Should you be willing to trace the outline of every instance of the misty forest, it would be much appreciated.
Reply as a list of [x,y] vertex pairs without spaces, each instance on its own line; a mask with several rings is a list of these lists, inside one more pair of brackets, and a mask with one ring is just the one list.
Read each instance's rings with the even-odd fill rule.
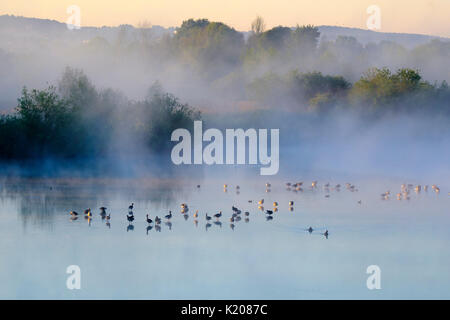
[[[280,128],[280,143],[288,148],[314,150],[320,157],[325,154],[318,146],[330,141],[331,154],[345,153],[347,149],[341,145],[346,141],[359,150],[362,144],[356,138],[362,136],[383,142],[384,150],[398,150],[402,140],[409,139],[425,146],[435,141],[439,150],[448,142],[450,115],[450,40],[442,38],[423,37],[418,40],[407,35],[383,39],[383,33],[371,40],[372,31],[363,34],[347,35],[344,27],[341,34],[310,25],[282,26],[266,29],[264,19],[259,17],[252,21],[250,32],[239,32],[223,23],[204,19],[184,21],[180,27],[170,29],[158,28],[144,23],[137,28],[126,25],[115,28],[85,28],[69,31],[63,23],[1,15],[0,82],[2,96],[0,100],[0,160],[6,164],[29,166],[51,160],[63,165],[92,169],[92,162],[101,159],[111,163],[148,161],[168,165],[171,145],[170,133],[177,128],[192,128],[194,120],[202,119],[206,127]],[[309,167],[318,162],[305,152],[303,165]],[[382,160],[390,160],[379,154],[375,143],[374,151]]]

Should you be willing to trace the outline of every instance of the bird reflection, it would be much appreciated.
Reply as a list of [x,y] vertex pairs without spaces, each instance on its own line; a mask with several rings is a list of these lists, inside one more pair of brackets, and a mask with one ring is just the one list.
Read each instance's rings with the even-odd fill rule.
[[148,236],[148,233],[153,227],[150,225],[149,224],[146,228],[146,233]]
[[169,230],[172,230],[172,223],[169,221],[164,223],[166,224],[164,225],[168,226]]
[[134,229],[134,225],[130,224],[127,226],[127,233],[129,231],[133,231]]
[[221,229],[222,225],[222,222],[218,221],[215,221],[214,224],[219,226]]
[[106,225],[109,229],[111,227],[110,222],[107,221],[106,224]]
[[234,231],[235,226],[232,222],[230,225],[230,228]]
[[158,224],[155,225],[155,229],[157,232],[161,232],[161,226]]
[[267,217],[266,215],[266,220],[269,221],[273,220],[273,217],[269,215]]
[[205,229],[207,232],[209,227],[210,228],[212,226],[211,223],[206,223],[205,228]]
[[187,221],[189,216],[187,214],[183,215],[183,216],[185,220],[186,221]]

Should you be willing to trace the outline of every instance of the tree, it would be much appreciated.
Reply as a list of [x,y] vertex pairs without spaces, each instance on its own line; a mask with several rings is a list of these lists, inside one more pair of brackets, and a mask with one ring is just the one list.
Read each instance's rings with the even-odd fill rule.
[[257,16],[251,25],[251,29],[254,34],[258,35],[264,32],[266,27],[265,21],[264,20],[261,16]]

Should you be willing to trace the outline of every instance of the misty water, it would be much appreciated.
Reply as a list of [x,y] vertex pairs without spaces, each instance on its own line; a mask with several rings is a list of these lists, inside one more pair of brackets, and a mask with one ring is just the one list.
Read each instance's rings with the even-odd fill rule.
[[[123,179],[65,178],[3,179],[0,191],[0,299],[41,299],[251,299],[352,298],[375,299],[398,298],[450,298],[449,207],[448,186],[442,185],[440,195],[430,190],[418,194],[411,191],[409,200],[397,200],[395,194],[400,191],[400,185],[409,181],[362,179],[320,180],[316,189],[310,189],[311,180],[305,180],[303,191],[286,190],[287,179],[268,177],[230,177],[146,179]],[[78,265],[81,270],[81,290],[69,290],[66,286],[68,265]],[[377,264],[381,270],[381,290],[368,290],[366,268]],[[145,215],[164,217],[169,209],[174,213],[169,226],[164,218],[159,231],[148,227]],[[264,198],[264,209],[273,209],[273,202],[278,201],[278,210],[269,221],[256,203]],[[242,219],[231,224],[232,204],[242,210]],[[207,227],[205,213],[213,215],[221,209],[224,213],[217,224],[215,217]],[[135,219],[131,227],[126,217],[128,206],[133,202]],[[100,215],[100,206],[105,206],[111,215],[110,226]],[[326,183],[342,185],[340,191],[330,188],[329,193],[322,187]],[[90,221],[84,218],[83,211],[90,207],[94,215]],[[181,212],[180,203],[187,203],[190,208],[185,217]],[[344,187],[346,182],[353,183],[358,191],[351,192]],[[390,200],[381,200],[380,193],[391,190]],[[73,209],[81,214],[73,221],[69,214]],[[270,192],[266,191],[265,182],[271,182]],[[293,210],[289,209],[288,201],[294,201]],[[197,209],[200,215],[196,220],[193,216]],[[243,214],[249,210],[248,222]],[[328,239],[323,234],[327,229],[329,233]]]

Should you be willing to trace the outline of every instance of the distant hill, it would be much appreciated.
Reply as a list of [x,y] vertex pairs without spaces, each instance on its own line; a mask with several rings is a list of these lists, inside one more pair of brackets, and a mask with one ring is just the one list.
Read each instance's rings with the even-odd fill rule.
[[338,36],[350,36],[355,38],[364,45],[370,42],[391,41],[402,45],[407,48],[411,48],[428,42],[433,39],[439,39],[442,41],[450,41],[450,38],[435,36],[417,34],[401,33],[391,33],[377,32],[363,29],[331,26],[318,26],[321,35],[321,39],[334,40]]
[[[136,39],[142,35],[142,29],[137,28],[130,25],[123,25],[115,27],[83,27],[78,30],[69,30],[64,23],[53,20],[22,17],[10,15],[0,15],[0,44],[3,49],[9,51],[16,51],[13,49],[24,49],[23,42],[31,44],[28,40],[42,40],[47,41],[52,40],[60,42],[69,42],[73,44],[79,42],[87,41],[96,37],[101,37],[110,42],[118,41],[119,32],[126,32],[128,41]],[[318,26],[321,33],[321,39],[333,40],[338,36],[350,36],[354,37],[361,43],[366,44],[370,42],[391,41],[396,42],[408,48],[416,46],[437,38],[444,41],[450,41],[450,38],[426,35],[401,33],[392,33],[376,32],[362,29],[332,26]],[[152,40],[157,39],[165,34],[174,32],[175,27],[167,28],[155,25],[147,29],[149,35]],[[243,31],[244,36],[248,37],[249,31]]]

